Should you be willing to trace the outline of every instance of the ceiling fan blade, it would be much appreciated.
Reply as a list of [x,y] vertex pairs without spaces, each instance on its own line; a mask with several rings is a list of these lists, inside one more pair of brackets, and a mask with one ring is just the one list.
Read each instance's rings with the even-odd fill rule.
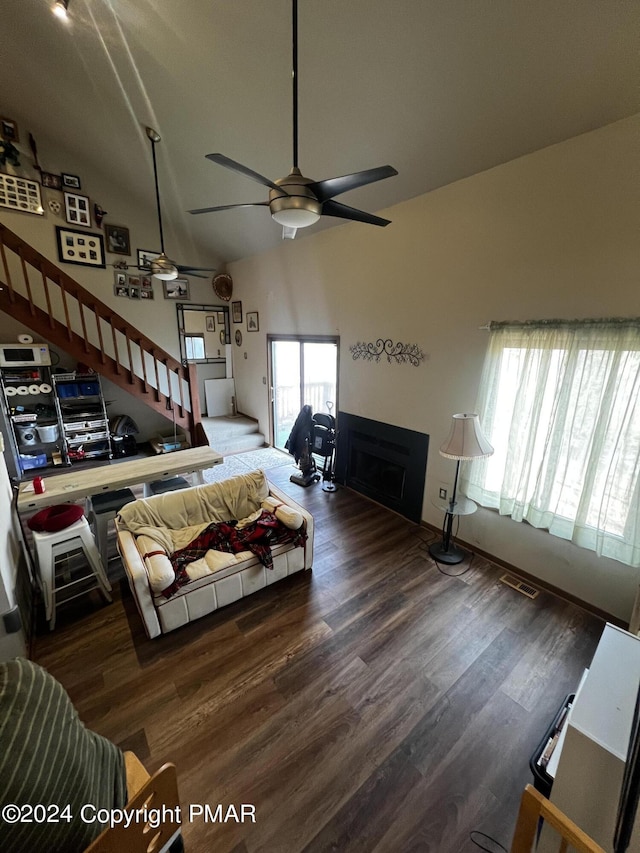
[[248,203],[234,204],[210,207],[199,209],[189,210],[188,212],[192,214],[199,214],[213,212],[230,209],[237,208],[257,206],[268,206],[269,202],[267,200],[262,202]]
[[350,190],[399,174],[390,164],[381,167],[365,170],[355,173],[309,184],[308,187],[321,202],[325,201]]
[[237,162],[219,153],[205,155],[206,158],[224,167],[239,173],[261,184],[277,190],[279,189],[277,184],[264,176]]
[[357,209],[332,200],[324,202],[322,209],[322,215],[326,215],[343,218],[383,227],[391,223],[391,221]]
[[200,272],[195,271],[190,268],[185,268],[179,265],[177,265],[178,272],[184,275],[188,275],[192,277],[209,278],[209,276],[204,274]]
[[207,268],[195,267],[184,265],[176,264],[176,265],[180,271],[203,272],[214,272],[218,268]]

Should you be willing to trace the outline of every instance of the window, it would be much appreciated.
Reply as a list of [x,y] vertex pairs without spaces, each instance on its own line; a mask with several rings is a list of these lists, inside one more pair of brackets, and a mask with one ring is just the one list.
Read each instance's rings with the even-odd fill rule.
[[483,430],[496,450],[492,457],[473,462],[468,475],[467,494],[481,505],[494,508],[518,521],[524,521],[604,555],[636,567],[640,565],[640,321],[588,321],[571,323],[493,324],[481,385],[479,412]]
[[199,335],[185,334],[184,338],[185,342],[186,359],[189,361],[204,359],[205,357],[205,350],[204,335]]

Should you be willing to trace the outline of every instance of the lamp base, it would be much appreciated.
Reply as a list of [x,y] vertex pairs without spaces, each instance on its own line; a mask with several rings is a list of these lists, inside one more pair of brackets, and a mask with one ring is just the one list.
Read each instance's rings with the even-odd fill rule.
[[429,546],[428,550],[431,556],[438,562],[450,565],[458,564],[464,560],[467,555],[466,552],[451,543],[446,548],[443,541],[433,543]]

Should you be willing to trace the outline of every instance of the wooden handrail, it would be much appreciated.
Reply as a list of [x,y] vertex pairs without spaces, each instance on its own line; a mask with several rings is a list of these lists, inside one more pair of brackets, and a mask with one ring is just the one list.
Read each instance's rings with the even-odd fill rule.
[[[192,444],[203,444],[204,430],[195,428],[201,419],[196,375],[192,365],[186,367],[69,275],[0,222],[0,309],[118,385],[124,388],[160,414],[190,432]],[[160,376],[166,374],[167,389],[160,389]],[[117,335],[122,335],[126,345],[124,349],[118,346]],[[113,345],[113,356],[105,351],[105,342]],[[30,268],[38,274],[32,282],[29,276]],[[104,336],[102,322],[112,331]],[[147,358],[152,359],[153,369],[149,372]],[[11,264],[11,252],[18,259],[16,264]],[[56,315],[55,305],[59,302],[61,306]],[[150,384],[154,376],[156,388]],[[20,271],[24,280],[20,284]]]

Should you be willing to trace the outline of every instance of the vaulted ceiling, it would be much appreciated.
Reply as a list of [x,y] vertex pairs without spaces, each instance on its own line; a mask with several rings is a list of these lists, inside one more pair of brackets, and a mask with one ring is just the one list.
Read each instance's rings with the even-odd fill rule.
[[[317,180],[386,164],[394,165],[399,175],[340,197],[341,202],[373,212],[640,111],[640,2],[631,0],[299,0],[299,159],[303,173]],[[45,132],[138,197],[154,203],[149,148],[143,127],[149,123],[163,135],[158,151],[162,197],[167,217],[189,232],[191,240],[224,262],[251,255],[280,243],[282,231],[265,208],[246,208],[194,217],[186,213],[189,208],[266,200],[268,189],[206,160],[205,154],[219,151],[274,180],[287,174],[292,162],[291,1],[279,0],[70,0],[67,26],[50,13],[51,0],[2,0],[0,19],[0,111],[26,117],[34,134]],[[325,217],[307,233],[342,224],[343,220]]]

